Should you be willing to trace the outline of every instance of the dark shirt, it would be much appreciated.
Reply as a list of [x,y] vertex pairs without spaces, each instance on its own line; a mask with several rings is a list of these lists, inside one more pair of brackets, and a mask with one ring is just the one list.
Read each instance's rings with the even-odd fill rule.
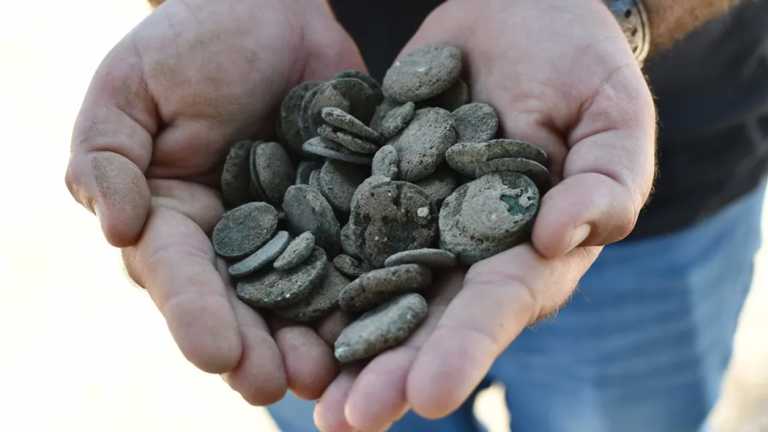
[[[701,27],[669,50],[651,59],[646,68],[651,87],[656,97],[660,120],[658,174],[653,195],[640,217],[632,239],[671,232],[701,220],[754,188],[760,183],[768,169],[768,0],[743,1],[729,13]],[[384,2],[365,2],[357,0],[333,0],[333,5],[339,19],[359,45],[371,73],[379,79],[428,14],[443,1],[432,0],[391,0]]]

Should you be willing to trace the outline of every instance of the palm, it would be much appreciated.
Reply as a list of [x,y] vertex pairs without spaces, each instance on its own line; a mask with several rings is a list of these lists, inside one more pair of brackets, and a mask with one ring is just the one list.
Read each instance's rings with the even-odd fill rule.
[[[75,198],[97,213],[108,241],[122,248],[130,276],[147,289],[168,322],[169,328],[184,355],[204,371],[226,373],[229,383],[253,404],[264,404],[280,399],[288,384],[306,396],[317,396],[334,372],[328,347],[314,332],[302,327],[284,327],[272,335],[261,317],[234,297],[232,288],[213,253],[207,234],[224,210],[216,187],[218,170],[229,145],[240,138],[272,136],[273,117],[282,97],[290,87],[305,79],[325,78],[342,69],[364,67],[354,44],[333,18],[324,2],[269,0],[169,0],[140,24],[111,51],[95,75],[74,130],[72,158],[66,178]],[[290,355],[295,346],[302,348],[302,356]],[[303,372],[313,365],[315,374]]]
[[[641,73],[612,17],[597,1],[567,6],[555,0],[487,1],[479,8],[475,2],[456,0],[440,7],[428,18],[404,51],[427,43],[450,43],[464,48],[474,100],[489,102],[499,110],[504,135],[543,145],[551,156],[553,173],[562,180],[544,196],[534,229],[531,245],[522,245],[473,265],[465,275],[458,271],[438,281],[431,295],[431,309],[427,321],[405,345],[379,355],[361,369],[347,370],[331,384],[315,410],[322,430],[378,430],[412,408],[426,417],[441,417],[459,406],[483,377],[494,360],[528,324],[552,312],[566,300],[580,278],[600,253],[600,248],[583,245],[600,245],[620,239],[629,232],[650,188],[653,169],[653,105]],[[583,225],[589,228],[585,233],[576,228]]]

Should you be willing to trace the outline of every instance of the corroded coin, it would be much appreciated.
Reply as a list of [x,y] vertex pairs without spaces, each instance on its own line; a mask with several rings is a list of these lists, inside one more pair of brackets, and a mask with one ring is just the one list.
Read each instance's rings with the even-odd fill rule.
[[490,105],[483,103],[469,103],[461,106],[453,111],[458,138],[458,142],[482,142],[493,139],[497,134],[499,126],[499,118],[495,109]]
[[298,118],[299,129],[302,135],[303,143],[312,138],[317,137],[317,132],[310,120],[311,115],[310,113],[314,100],[317,95],[322,83],[318,84],[318,85],[308,89],[303,98],[300,107]]
[[369,173],[366,167],[333,160],[327,160],[319,172],[318,179],[320,190],[323,195],[334,208],[343,213],[349,213],[351,200],[354,193],[358,186],[367,178]]
[[216,253],[225,258],[235,259],[243,257],[254,252],[267,241],[271,238],[277,226],[278,214],[274,207],[264,202],[251,202],[235,208],[225,213],[214,228],[212,236],[212,242]]
[[310,106],[307,119],[311,127],[315,130],[323,124],[322,109],[329,107],[334,107],[350,114],[357,119],[365,123],[370,121],[377,105],[381,102],[381,94],[372,89],[364,82],[355,78],[340,78],[328,81],[320,85],[316,94]]
[[432,274],[429,268],[416,264],[404,264],[396,266],[377,269],[364,274],[348,285],[341,292],[339,298],[339,306],[346,312],[355,313],[367,310],[403,293],[417,291],[427,287],[432,283]]
[[499,172],[516,172],[525,175],[535,182],[540,191],[544,191],[548,190],[551,184],[551,177],[547,168],[537,162],[530,159],[520,158],[501,158],[491,160],[478,164],[476,172],[477,177],[492,173]]
[[299,162],[296,171],[296,176],[295,183],[293,183],[297,185],[302,184],[309,184],[310,175],[313,171],[318,170],[322,167],[322,163],[318,161],[308,161],[304,160],[304,161]]
[[251,147],[250,154],[250,181],[249,185],[251,193],[259,201],[267,201],[267,197],[266,193],[262,187],[259,179],[258,166],[257,168],[258,153],[257,149],[264,141],[254,141]]
[[342,274],[332,265],[328,262],[326,273],[323,279],[322,283],[318,284],[307,297],[296,304],[285,308],[274,309],[273,312],[279,316],[299,322],[312,322],[324,317],[332,312],[338,305],[339,294],[344,287],[351,281]]
[[381,86],[379,82],[375,79],[369,75],[363,72],[354,69],[345,70],[340,72],[334,76],[335,79],[348,78],[353,78],[358,79],[366,84],[374,91],[381,92]]
[[[347,224],[341,229],[341,240],[342,250],[349,255],[357,258],[361,257],[360,245],[361,234],[359,224],[350,223],[357,217],[352,213]],[[378,175],[373,175],[365,180],[357,189],[353,195],[352,200],[349,209],[362,208],[366,206],[361,204],[361,202],[367,200],[370,196],[370,190],[373,186],[390,181],[390,178]]]
[[398,58],[388,70],[384,78],[382,87],[385,97],[404,102],[425,100],[440,94],[452,86],[460,76],[462,65],[462,55],[460,49],[447,45],[427,45],[416,49]]
[[401,103],[390,99],[384,99],[376,108],[369,124],[371,128],[381,133],[382,129],[382,123],[386,116],[391,110],[401,106]]
[[328,260],[324,251],[316,247],[308,260],[298,266],[286,271],[271,269],[267,271],[259,272],[243,279],[237,283],[236,291],[239,299],[254,307],[275,308],[289,306],[297,303],[307,297],[322,279],[327,269]]
[[409,102],[402,105],[395,107],[388,111],[381,121],[378,130],[384,138],[388,139],[395,136],[408,126],[414,116],[416,107],[413,102]]
[[315,246],[315,237],[311,232],[307,231],[298,236],[289,243],[281,254],[276,259],[273,264],[273,267],[278,270],[288,270],[304,262],[311,254]]
[[393,145],[398,152],[400,176],[403,180],[414,181],[424,178],[435,172],[439,165],[443,162],[445,153],[456,141],[456,133],[452,114],[448,111],[440,108],[425,108],[416,111],[413,119],[401,133],[387,143]]
[[371,270],[370,266],[363,262],[351,256],[344,254],[339,254],[333,260],[334,266],[343,274],[351,278],[356,278]]
[[439,219],[440,235],[440,247],[455,254],[463,264],[469,265],[494,255],[527,240],[539,205],[539,193],[537,187],[528,177],[518,173],[504,172],[486,175],[459,187],[445,200],[442,206]]
[[334,353],[337,360],[342,363],[346,363],[371,357],[387,349],[398,345],[407,339],[427,316],[428,307],[424,298],[418,294],[413,293],[400,296],[364,314],[345,328],[334,343]]
[[321,246],[333,256],[339,251],[340,226],[329,203],[318,190],[306,185],[295,185],[288,188],[284,197],[283,206],[290,230],[295,233],[312,232],[317,242]]
[[457,263],[456,256],[452,253],[446,250],[430,248],[422,248],[424,249],[409,250],[396,253],[387,258],[384,265],[387,267],[399,266],[405,264],[419,264],[430,268],[439,267],[454,267]]
[[319,179],[320,173],[320,169],[313,170],[310,174],[308,182],[308,186],[309,186],[317,190],[317,191],[321,191],[321,187]]
[[318,81],[306,81],[292,88],[283,100],[280,109],[280,130],[283,141],[292,152],[296,154],[300,154],[302,145],[304,140],[299,123],[299,117],[301,110],[301,105],[304,98],[309,91],[317,87],[322,82]]
[[353,198],[352,207],[349,221],[342,234],[343,242],[351,244],[344,247],[346,252],[348,247],[357,252],[351,254],[360,257],[375,267],[382,266],[386,258],[394,253],[404,250],[430,247],[436,238],[436,212],[432,207],[430,197],[420,188],[410,183],[401,181],[385,181],[374,185],[361,195],[355,194],[358,199]]
[[369,155],[375,153],[379,147],[375,144],[350,134],[342,130],[337,130],[327,125],[323,125],[318,128],[318,135],[342,146],[346,149],[356,154]]
[[265,142],[255,147],[254,162],[258,177],[259,183],[269,202],[276,204],[281,203],[284,194],[288,187],[294,182],[295,172],[293,165],[288,154],[280,144],[275,142]]
[[234,264],[228,268],[228,273],[233,277],[237,278],[246,276],[251,274],[273,262],[283,251],[288,245],[290,240],[290,236],[287,231],[279,231],[272,239],[262,246],[255,252],[244,259]]
[[322,109],[321,114],[322,118],[327,124],[369,141],[376,142],[381,140],[381,135],[350,114],[335,107],[327,107]]
[[355,153],[332,141],[322,137],[316,137],[306,141],[302,147],[304,152],[328,158],[361,165],[370,165],[372,158],[371,156]]
[[537,146],[522,141],[510,139],[497,139],[484,142],[460,142],[452,146],[446,151],[445,158],[448,164],[456,171],[468,177],[474,178],[479,165],[489,160],[505,158],[520,158],[532,160],[546,167],[549,163],[547,153]]
[[415,184],[423,189],[430,197],[434,206],[439,209],[443,200],[453,192],[459,184],[456,174],[451,169],[446,167],[443,164],[435,173],[424,179],[415,182]]
[[372,161],[371,174],[374,175],[378,175],[390,178],[390,179],[397,180],[399,175],[399,158],[396,149],[391,145],[385,145],[378,150],[375,154]]
[[227,155],[223,168],[221,178],[222,197],[226,206],[232,208],[252,200],[251,192],[249,187],[250,177],[250,153],[252,142],[248,141],[241,141],[233,144]]

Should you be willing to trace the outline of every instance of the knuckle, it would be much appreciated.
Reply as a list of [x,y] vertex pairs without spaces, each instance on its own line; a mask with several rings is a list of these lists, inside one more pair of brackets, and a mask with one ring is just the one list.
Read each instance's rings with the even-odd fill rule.
[[509,287],[511,291],[514,291],[518,298],[516,300],[522,305],[523,310],[530,311],[528,321],[530,323],[536,322],[543,313],[543,303],[536,292],[512,266],[502,266],[491,269],[487,267],[483,261],[472,266],[465,275],[464,286],[479,288],[489,287],[497,285],[501,285]]
[[130,281],[134,282],[139,288],[146,289],[145,284],[141,277],[141,273],[137,270],[136,266],[135,255],[135,248],[123,248],[121,251],[123,262],[123,266],[125,273]]
[[287,390],[287,387],[273,384],[265,384],[258,386],[253,386],[247,390],[240,391],[241,396],[252,406],[262,406],[269,405],[278,401],[283,398]]
[[633,230],[637,222],[638,215],[633,206],[628,202],[627,204],[619,208],[616,216],[615,227],[615,231],[614,236],[618,239],[616,240],[622,239],[629,235]]
[[85,197],[85,170],[81,158],[73,156],[68,165],[64,178],[65,183],[68,189],[75,200],[93,212],[93,206],[90,198]]

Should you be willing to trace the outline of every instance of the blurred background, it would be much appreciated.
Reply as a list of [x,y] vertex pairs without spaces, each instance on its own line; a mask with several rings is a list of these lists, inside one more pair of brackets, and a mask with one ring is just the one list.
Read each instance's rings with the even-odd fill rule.
[[[118,251],[108,246],[101,236],[95,218],[73,202],[63,183],[72,125],[93,71],[110,48],[150,11],[143,0],[46,0],[35,2],[0,0],[0,53],[1,197],[0,227],[5,229],[0,242],[0,340],[3,345],[0,362],[0,431],[155,431],[184,430],[188,432],[218,430],[267,432],[275,429],[264,410],[250,407],[216,376],[201,373],[183,359],[148,296],[129,282],[122,268]],[[716,430],[740,432],[768,431],[768,257],[764,248],[758,258],[758,272],[736,341],[736,352],[724,388],[724,395],[712,417]],[[501,399],[502,388],[494,387],[482,395],[476,409],[491,431],[504,431],[507,417]]]

